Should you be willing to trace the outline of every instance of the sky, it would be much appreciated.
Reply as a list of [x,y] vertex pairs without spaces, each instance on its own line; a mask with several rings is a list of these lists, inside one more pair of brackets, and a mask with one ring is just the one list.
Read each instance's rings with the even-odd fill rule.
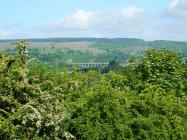
[[168,40],[187,41],[187,0],[28,0],[30,1],[22,0],[0,0],[0,39],[15,39],[38,38],[70,37],[91,37],[122,38],[139,38],[147,40]]

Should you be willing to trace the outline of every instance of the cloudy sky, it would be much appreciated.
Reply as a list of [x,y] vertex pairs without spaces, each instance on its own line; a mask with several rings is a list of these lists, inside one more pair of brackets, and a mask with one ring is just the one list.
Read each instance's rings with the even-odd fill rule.
[[130,38],[141,38],[147,40],[156,40],[160,39],[165,40],[172,40],[187,41],[187,0],[0,0],[0,39],[34,38],[59,37],[104,37],[115,38],[119,37]]

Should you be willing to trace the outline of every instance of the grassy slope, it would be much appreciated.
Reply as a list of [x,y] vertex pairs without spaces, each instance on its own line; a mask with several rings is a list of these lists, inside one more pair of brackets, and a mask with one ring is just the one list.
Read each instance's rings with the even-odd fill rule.
[[[58,62],[63,63],[72,61],[73,62],[104,62],[109,61],[115,58],[116,58],[122,63],[131,55],[141,56],[146,49],[149,48],[163,48],[163,47],[171,49],[177,51],[177,52],[181,50],[187,57],[187,42],[164,41],[146,41],[139,39],[118,38],[114,39],[100,38],[51,38],[49,39],[32,39],[26,40],[31,43],[30,44],[29,51],[31,55],[40,59],[47,62],[54,63]],[[10,44],[10,42],[14,42],[17,40],[0,40],[0,46],[4,46],[5,47],[0,47],[0,51],[2,51],[6,50],[10,53],[12,53],[11,49],[14,48]]]

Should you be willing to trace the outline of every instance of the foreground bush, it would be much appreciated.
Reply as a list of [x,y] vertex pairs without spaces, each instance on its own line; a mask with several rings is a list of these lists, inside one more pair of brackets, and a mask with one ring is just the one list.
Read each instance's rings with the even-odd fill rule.
[[[67,126],[67,130],[75,135],[79,139],[112,139],[167,139],[187,139],[187,134],[186,132],[187,128],[187,111],[186,96],[179,100],[175,95],[167,93],[165,90],[159,87],[150,85],[146,85],[145,89],[138,95],[134,92],[127,89],[122,92],[119,90],[111,87],[109,83],[103,80],[102,80],[97,83],[97,86],[93,87],[89,93],[85,93],[85,99],[83,104],[79,106],[73,107],[74,109],[72,113],[71,119],[66,122]],[[76,104],[80,104],[79,101],[81,100],[77,100]]]
[[[51,90],[47,90],[44,88],[42,83],[37,83],[37,77],[28,77],[28,70],[26,67],[26,45],[23,41],[17,44],[18,53],[16,57],[1,54],[0,58],[0,65],[1,69],[0,74],[0,113],[1,111],[0,120],[0,139],[30,139],[43,138],[50,139],[63,138],[66,132],[60,127],[62,120],[68,116],[65,110],[63,102],[63,95],[58,92],[58,97],[54,86]],[[45,86],[48,86],[47,81]]]

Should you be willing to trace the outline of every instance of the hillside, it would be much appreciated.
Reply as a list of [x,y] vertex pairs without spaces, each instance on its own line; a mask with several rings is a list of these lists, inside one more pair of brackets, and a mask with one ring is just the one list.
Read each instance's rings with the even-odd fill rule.
[[[141,57],[143,56],[145,50],[149,48],[167,48],[173,50],[177,52],[182,52],[184,56],[187,56],[187,42],[165,41],[161,40],[155,41],[146,41],[141,39],[127,38],[116,38],[112,39],[106,38],[48,38],[44,39],[29,39],[25,40],[29,43],[29,52],[31,57],[34,57],[49,64],[54,64],[61,67],[66,64],[71,62],[75,63],[79,63],[102,62],[109,62],[114,59],[123,64],[127,61],[130,56]],[[15,54],[14,47],[10,43],[18,40],[0,40],[0,51],[5,51],[11,54]]]

